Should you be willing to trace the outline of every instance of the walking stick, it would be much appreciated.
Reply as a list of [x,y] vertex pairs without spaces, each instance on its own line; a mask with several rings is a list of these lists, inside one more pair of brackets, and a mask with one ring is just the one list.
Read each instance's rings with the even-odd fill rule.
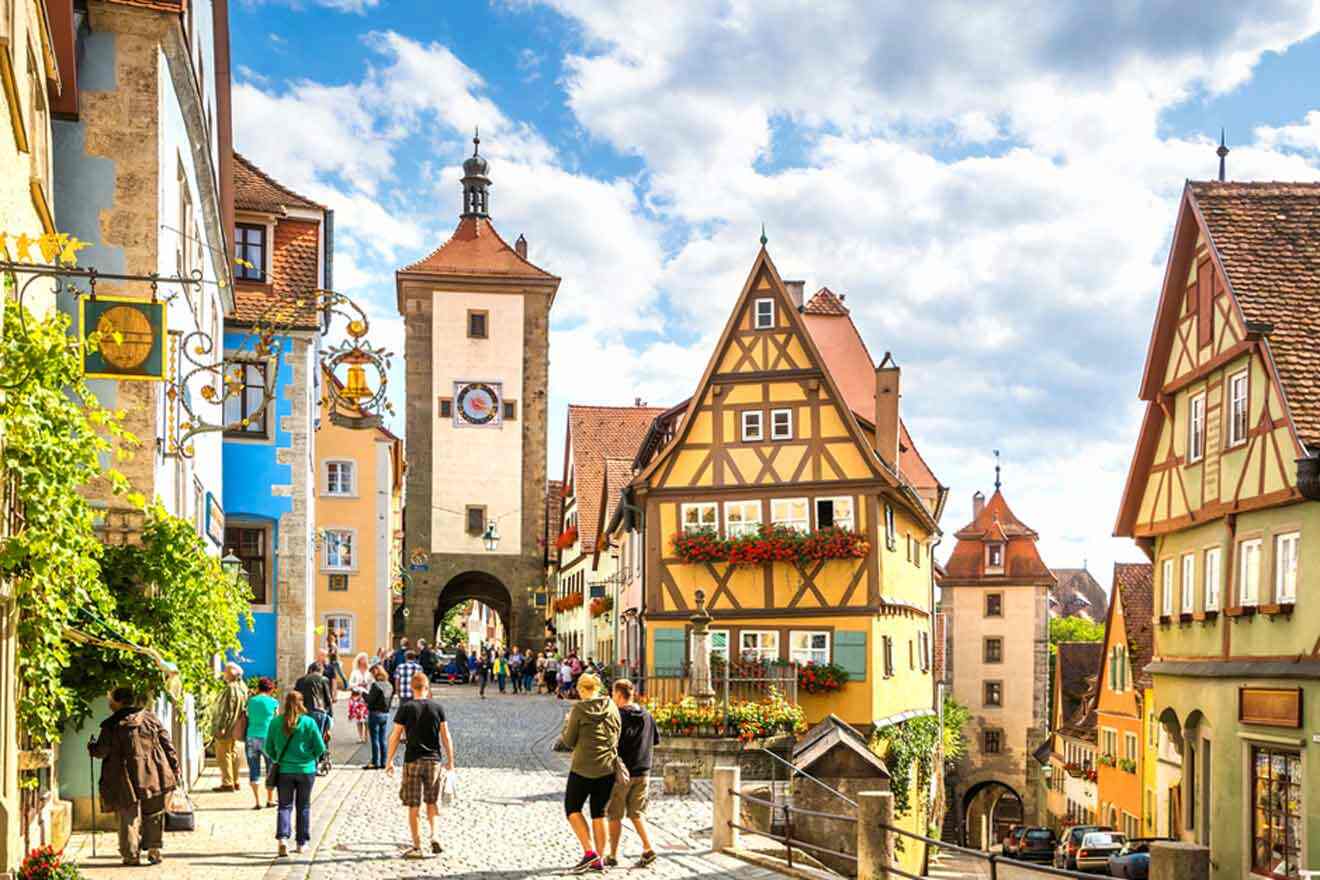
[[89,749],[89,775],[91,792],[92,808],[92,854],[94,858],[97,856],[97,807],[96,802],[97,786],[94,765],[95,759]]

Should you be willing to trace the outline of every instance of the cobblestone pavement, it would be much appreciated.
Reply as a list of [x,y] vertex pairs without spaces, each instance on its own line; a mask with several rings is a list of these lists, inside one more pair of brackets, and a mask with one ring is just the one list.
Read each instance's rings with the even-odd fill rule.
[[[562,796],[568,760],[551,748],[569,704],[546,697],[492,694],[483,702],[472,687],[438,690],[450,720],[459,768],[458,804],[442,811],[439,827],[444,854],[422,861],[404,861],[399,857],[409,841],[405,811],[398,799],[399,777],[361,769],[369,754],[358,745],[339,704],[334,751],[337,767],[328,778],[318,779],[313,794],[312,841],[307,854],[274,859],[274,810],[252,811],[250,792],[214,793],[219,778],[211,767],[195,787],[198,831],[167,835],[162,867],[120,868],[113,833],[100,833],[97,858],[92,858],[89,835],[76,834],[67,851],[92,880],[163,878],[186,880],[338,880],[342,878],[485,880],[556,876],[574,863],[581,853],[563,817]],[[781,875],[710,852],[711,803],[709,783],[695,782],[692,797],[663,797],[656,779],[650,811],[652,842],[661,857],[649,871],[614,870],[613,875],[662,880],[704,877],[767,880]],[[627,829],[619,857],[626,867],[640,854],[639,840]]]
[[[542,696],[494,695],[482,702],[469,687],[438,692],[450,720],[459,771],[458,802],[442,812],[439,825],[444,854],[424,861],[404,861],[399,856],[409,841],[405,811],[398,799],[398,781],[380,772],[361,772],[362,779],[344,799],[308,865],[277,877],[328,880],[340,878],[446,878],[450,880],[504,880],[562,874],[581,853],[563,818],[562,797],[568,757],[550,750],[568,704]],[[708,788],[688,798],[663,797],[656,779],[651,809],[652,839],[661,859],[645,873],[621,869],[614,874],[662,878],[723,877],[758,880],[779,875],[710,852],[711,813]],[[627,866],[640,852],[639,840],[629,829],[621,847],[620,860]]]

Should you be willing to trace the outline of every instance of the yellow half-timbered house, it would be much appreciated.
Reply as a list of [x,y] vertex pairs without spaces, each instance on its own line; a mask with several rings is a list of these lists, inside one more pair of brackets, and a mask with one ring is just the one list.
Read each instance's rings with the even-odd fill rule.
[[[803,306],[800,282],[783,282],[764,248],[759,253],[697,389],[684,411],[658,421],[643,446],[632,488],[645,512],[645,599],[647,666],[656,670],[681,666],[689,657],[689,620],[701,590],[713,619],[714,649],[730,658],[838,664],[849,673],[841,692],[798,695],[810,722],[832,713],[865,729],[933,711],[931,663],[932,549],[946,492],[920,458],[899,417],[900,371],[888,356],[876,368],[841,299],[825,289]],[[764,533],[789,528],[810,537],[850,534],[845,553],[784,561],[699,560],[680,552],[676,538],[706,534],[719,541]]]

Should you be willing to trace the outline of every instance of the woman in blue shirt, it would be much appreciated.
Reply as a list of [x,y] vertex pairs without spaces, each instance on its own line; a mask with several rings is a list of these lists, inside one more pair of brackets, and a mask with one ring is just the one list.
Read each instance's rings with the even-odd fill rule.
[[318,761],[325,752],[326,747],[317,721],[305,712],[301,694],[291,690],[284,698],[282,714],[274,718],[270,725],[264,748],[264,754],[274,762],[277,773],[278,803],[276,833],[279,857],[288,856],[287,841],[290,835],[295,800],[297,808],[296,833],[296,851],[301,853],[310,838],[310,800]]
[[[245,750],[251,788],[254,798],[254,809],[262,809],[261,792],[263,748],[271,722],[279,707],[278,702],[272,695],[276,685],[270,678],[264,677],[259,680],[256,694],[248,698],[246,705],[247,722],[245,744]],[[269,808],[275,806],[275,789],[266,787],[265,807]],[[265,762],[268,771],[271,762],[268,757]]]

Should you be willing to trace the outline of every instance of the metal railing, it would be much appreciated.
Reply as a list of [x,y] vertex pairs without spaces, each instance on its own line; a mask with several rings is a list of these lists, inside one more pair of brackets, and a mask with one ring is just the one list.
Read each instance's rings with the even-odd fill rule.
[[[760,667],[755,665],[735,663],[731,664],[711,665],[711,682],[717,699],[726,711],[732,702],[743,701],[757,702],[769,698],[772,689],[777,692],[790,704],[796,705],[798,700],[798,666],[794,664]],[[650,700],[663,703],[680,701],[691,693],[691,664],[671,668],[665,667],[648,670],[633,670],[620,666],[608,671],[607,677],[613,679],[628,677],[637,687],[638,693]]]
[[[886,824],[882,824],[880,828],[890,833],[922,842],[928,846],[950,851],[983,861],[988,864],[990,880],[997,880],[1000,866],[1011,867],[1015,872],[1052,877],[1073,878],[1077,880],[1094,880],[1095,875],[1077,871],[1073,871],[1010,858],[1003,855],[962,846],[935,839]],[[911,874],[892,866],[888,866],[887,870],[894,875],[915,880],[926,880],[918,875]]]
[[[793,816],[815,817],[855,826],[858,820],[854,817],[794,807],[789,803],[777,804],[772,800],[766,800],[737,789],[730,789],[731,795],[740,802],[748,802],[768,807],[772,812],[772,827],[765,830],[755,829],[733,821],[729,823],[732,828],[782,843],[785,847],[785,857],[788,867],[793,868],[793,851],[795,847],[804,851],[821,853],[848,861],[856,864],[858,856],[825,847],[793,837]],[[780,835],[773,834],[773,813],[782,810],[784,834]],[[741,816],[741,810],[736,814]]]

